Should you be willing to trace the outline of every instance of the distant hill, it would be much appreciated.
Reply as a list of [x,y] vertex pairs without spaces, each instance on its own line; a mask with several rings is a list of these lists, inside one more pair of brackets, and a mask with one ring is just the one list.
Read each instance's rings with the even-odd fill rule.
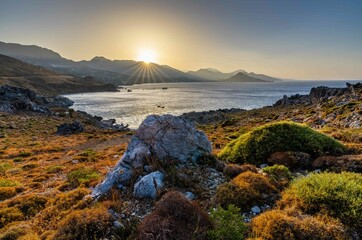
[[241,72],[240,72],[235,75],[223,81],[228,82],[268,82],[268,81],[252,77],[249,76]]
[[233,71],[235,72],[225,73],[221,72],[215,69],[207,68],[205,69],[200,69],[196,71],[192,71],[186,72],[190,75],[208,80],[215,81],[219,81],[224,80],[233,76],[239,72],[246,72],[242,70]]
[[67,93],[85,92],[106,91],[116,91],[117,89],[114,85],[106,84],[98,82],[91,77],[87,77],[81,78],[67,75],[63,75],[46,69],[42,67],[26,63],[17,59],[0,54],[0,85],[7,85],[27,88],[45,96],[52,96]]
[[209,80],[214,81],[221,81],[226,80],[234,76],[239,73],[242,73],[250,77],[255,78],[266,81],[274,82],[275,81],[281,81],[281,79],[276,78],[272,77],[262,74],[256,74],[252,72],[249,73],[243,70],[238,70],[228,73],[224,73],[212,68],[208,68],[204,69],[200,69],[196,71],[189,71],[188,74],[194,76],[195,76]]

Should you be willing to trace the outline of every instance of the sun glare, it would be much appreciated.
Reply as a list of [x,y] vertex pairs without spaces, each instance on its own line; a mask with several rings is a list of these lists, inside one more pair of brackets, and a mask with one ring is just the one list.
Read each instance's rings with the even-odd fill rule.
[[153,50],[147,49],[143,49],[138,51],[137,61],[141,61],[148,64],[149,63],[155,63],[156,61],[156,54]]

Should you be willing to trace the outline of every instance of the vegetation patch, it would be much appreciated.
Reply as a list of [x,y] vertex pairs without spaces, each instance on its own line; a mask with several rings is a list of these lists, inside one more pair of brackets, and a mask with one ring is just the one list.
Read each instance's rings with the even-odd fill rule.
[[223,169],[223,173],[227,176],[232,179],[233,178],[244,172],[250,171],[252,172],[257,172],[257,170],[256,166],[249,164],[241,164],[243,165],[235,164],[226,164],[224,168]]
[[229,205],[226,210],[220,207],[212,210],[210,214],[210,217],[213,223],[213,229],[208,231],[207,235],[208,239],[213,240],[239,240],[244,239],[244,236],[247,230],[247,225],[243,222],[243,218],[240,213],[240,209],[233,205]]
[[54,239],[62,240],[75,239],[83,240],[96,239],[103,239],[107,238],[110,234],[110,230],[112,227],[112,216],[108,213],[106,209],[102,208],[97,208],[91,209],[78,210],[71,213],[63,220],[60,223],[57,231],[55,234]]
[[277,191],[267,177],[257,173],[249,172],[244,172],[239,175],[228,183],[221,184],[218,188],[215,195],[215,203],[219,205],[224,208],[228,208],[228,205],[232,204],[238,207],[243,211],[249,210],[252,206],[264,203],[267,201],[271,201],[274,199],[274,195]]
[[334,217],[341,219],[343,223],[353,226],[361,223],[362,215],[362,174],[344,172],[342,173],[329,173],[311,174],[306,177],[300,178],[294,181],[284,193],[279,203],[281,208],[293,207],[301,210],[307,213],[313,214],[318,213],[325,212]]
[[89,168],[82,168],[71,171],[67,176],[67,181],[70,186],[75,188],[79,186],[89,186],[92,182],[97,181],[100,177],[96,170]]
[[197,239],[206,239],[207,230],[211,227],[211,222],[206,212],[205,212],[197,205],[189,201],[179,192],[167,192],[156,205],[155,210],[142,221],[138,229],[139,233],[138,239],[157,239],[161,240],[176,239],[182,240]]
[[287,240],[292,240],[296,239],[301,240],[328,240],[332,239],[345,240],[349,239],[346,235],[344,226],[338,220],[325,216],[320,216],[316,217],[307,215],[289,215],[285,212],[280,210],[271,210],[260,215],[252,220],[251,235],[266,240],[282,239]]
[[316,157],[322,154],[328,153],[332,155],[338,155],[346,152],[346,147],[337,141],[321,133],[315,131],[308,127],[299,124],[287,122],[277,122],[259,127],[243,135],[231,142],[219,153],[218,157],[225,161],[237,163],[243,163],[262,164],[273,152],[282,151],[287,151],[304,152]]
[[3,175],[5,175],[6,171],[12,168],[12,165],[8,163],[0,163],[0,176]]
[[270,178],[274,185],[280,188],[283,188],[288,185],[289,182],[293,179],[293,175],[292,174],[287,167],[283,165],[278,165],[276,164],[272,166],[268,166],[262,169],[263,172],[268,174],[269,180]]

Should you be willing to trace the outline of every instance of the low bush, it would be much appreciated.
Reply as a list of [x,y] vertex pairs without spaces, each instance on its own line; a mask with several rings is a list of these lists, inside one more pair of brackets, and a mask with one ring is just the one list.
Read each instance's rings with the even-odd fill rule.
[[344,223],[351,226],[360,226],[362,217],[362,174],[344,172],[342,173],[315,173],[296,180],[286,189],[282,196],[282,198],[278,203],[281,208],[293,207],[307,213],[312,214],[326,212],[333,217],[338,218]]
[[256,128],[252,131],[242,135],[225,146],[225,148],[219,153],[218,157],[224,161],[236,163],[251,163],[257,165],[263,163],[273,152],[282,151],[304,152],[309,154],[313,157],[315,157],[328,153],[332,155],[338,155],[346,152],[346,147],[337,141],[308,127],[299,124],[287,122],[279,122],[275,123],[269,124]]
[[73,160],[77,160],[81,162],[96,162],[98,159],[97,154],[98,153],[91,149],[87,149],[73,158],[75,159]]
[[272,166],[268,166],[262,169],[263,172],[268,174],[269,179],[271,179],[274,185],[278,187],[279,188],[283,188],[287,186],[292,179],[293,178],[292,174],[286,166],[282,165],[276,165],[278,164]]
[[349,239],[346,234],[344,227],[338,220],[324,216],[325,217],[320,216],[316,217],[307,215],[289,215],[285,212],[280,210],[271,210],[260,215],[254,218],[251,224],[251,235],[266,240],[282,239],[285,240],[292,240],[296,239],[301,240],[329,240],[334,239],[341,240],[345,240]]
[[288,151],[290,152],[275,152],[270,155],[267,160],[269,164],[274,165],[276,164],[285,166],[292,170],[299,169],[310,169],[311,167],[312,158],[311,158],[310,154],[305,153],[301,152],[292,152]]
[[71,213],[59,223],[58,229],[53,239],[62,240],[74,239],[83,240],[89,240],[104,239],[109,237],[112,226],[112,216],[108,213],[106,209],[100,208],[93,209],[78,210]]
[[249,164],[244,164],[240,165],[236,164],[227,164],[223,169],[223,173],[230,178],[233,178],[244,172],[248,171],[255,172],[255,173],[258,171],[256,167],[256,166]]
[[0,228],[2,228],[8,224],[14,221],[20,221],[24,219],[24,215],[22,213],[18,208],[14,207],[6,207],[2,206],[0,209]]
[[20,183],[16,181],[9,179],[4,178],[0,178],[0,188],[3,187],[13,187],[20,186]]
[[47,197],[40,195],[35,195],[29,194],[31,195],[26,195],[18,197],[12,200],[8,203],[8,207],[14,207],[20,210],[24,217],[27,218],[31,217],[35,215],[39,212],[44,209],[49,199]]
[[243,221],[243,219],[240,213],[240,209],[230,204],[226,210],[220,207],[212,210],[210,214],[211,219],[213,223],[213,229],[208,231],[207,237],[211,240],[239,240],[243,239],[243,237],[247,230],[247,226]]
[[14,187],[0,187],[0,201],[2,201],[6,199],[8,199],[17,195],[17,189]]
[[6,171],[12,168],[12,165],[8,163],[0,163],[0,175],[5,175]]
[[81,168],[74,170],[67,174],[67,181],[71,186],[75,188],[79,186],[88,186],[94,181],[98,180],[100,176],[97,172],[96,170],[89,168]]
[[146,216],[139,226],[138,229],[139,233],[137,239],[148,240],[152,239],[165,240],[179,240],[202,239],[206,239],[206,234],[208,229],[211,228],[211,222],[207,214],[198,206],[188,200],[179,192],[167,192],[157,203],[154,210],[150,215]]
[[271,183],[267,177],[257,173],[250,172],[246,172],[240,174],[229,182],[220,185],[217,190],[214,199],[216,204],[220,205],[221,207],[226,208],[230,203],[238,207],[243,211],[249,210],[252,206],[265,203],[268,201],[272,201],[274,197],[273,195],[277,192],[276,188]]

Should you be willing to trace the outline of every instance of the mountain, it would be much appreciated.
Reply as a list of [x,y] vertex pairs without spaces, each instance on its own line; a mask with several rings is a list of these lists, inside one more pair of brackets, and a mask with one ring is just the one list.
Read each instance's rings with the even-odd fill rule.
[[238,70],[228,73],[224,73],[212,68],[207,68],[203,69],[200,69],[196,71],[189,71],[188,74],[193,76],[202,78],[213,81],[220,81],[228,79],[232,77],[238,73],[242,73],[250,77],[255,78],[266,81],[274,82],[275,81],[281,81],[281,79],[275,78],[262,74],[256,74],[252,72],[249,73],[243,70]]
[[196,77],[202,78],[208,80],[215,81],[219,81],[224,80],[233,76],[238,72],[245,72],[242,70],[240,70],[229,73],[224,73],[219,71],[215,69],[209,68],[205,68],[207,69],[200,69],[196,71],[192,71],[186,72],[190,75]]
[[81,78],[68,75],[64,75],[51,71],[39,66],[29,64],[14,58],[3,55],[0,54],[0,85],[8,85],[26,88],[33,90],[37,93],[46,96],[53,96],[66,93],[110,91],[116,91],[117,89],[114,85],[106,84],[95,81],[93,77],[87,77]]
[[29,46],[18,44],[0,42],[0,54],[7,55],[21,60],[31,64],[37,65],[62,74],[73,75],[79,77],[91,76],[100,81],[106,83],[110,83],[118,85],[127,84],[147,83],[158,82],[170,82],[193,81],[200,81],[205,79],[195,77],[169,66],[152,63],[147,64],[131,60],[110,60],[103,57],[96,57],[89,61],[82,61],[78,62],[66,59],[59,54],[51,50],[33,45]]
[[268,82],[268,81],[257,78],[251,77],[244,73],[240,72],[235,75],[223,81],[228,82]]
[[253,78],[268,81],[278,81],[279,79],[271,77],[261,74],[249,73],[243,70],[239,70],[228,73],[224,73],[212,68],[207,68],[194,71],[184,72],[166,65],[161,65],[154,63],[146,63],[130,60],[110,60],[102,56],[98,56],[88,61],[85,60],[77,62],[64,58],[59,54],[51,50],[33,45],[30,46],[18,44],[0,42],[0,53],[8,56],[13,57],[34,65],[37,65],[64,75],[72,75],[81,78],[90,76],[103,83],[110,83],[115,85],[138,84],[145,83],[168,82],[223,81],[229,79],[238,73],[242,73]]

